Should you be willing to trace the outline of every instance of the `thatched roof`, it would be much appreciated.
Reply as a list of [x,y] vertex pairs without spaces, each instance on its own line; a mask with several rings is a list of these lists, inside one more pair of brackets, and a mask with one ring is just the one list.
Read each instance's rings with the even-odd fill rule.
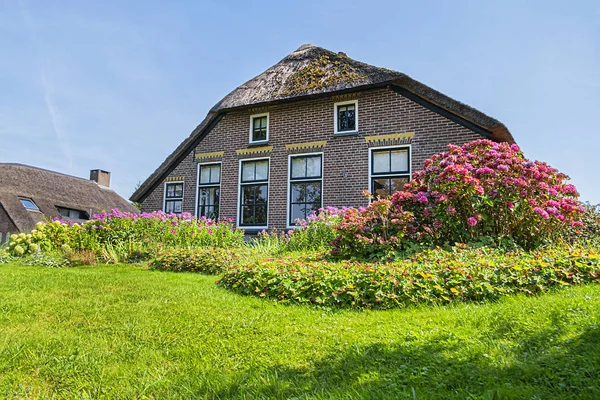
[[296,100],[339,92],[345,92],[363,89],[388,86],[402,89],[440,108],[474,124],[488,133],[493,140],[515,142],[511,134],[502,123],[465,104],[459,102],[417,81],[402,73],[369,65],[349,58],[343,53],[335,53],[326,49],[309,44],[305,44],[263,73],[243,84],[227,95],[210,110],[206,118],[192,133],[159,167],[138,189],[131,197],[131,201],[142,201],[153,188],[198,144],[204,133],[210,130],[220,116],[225,112],[232,109]]
[[[37,222],[44,221],[45,217],[50,219],[60,217],[57,207],[63,207],[87,212],[98,213],[116,208],[122,211],[137,212],[137,209],[110,188],[100,186],[95,182],[85,179],[21,164],[14,164],[0,163],[0,202],[18,229],[22,232],[27,232],[35,228]],[[20,202],[20,198],[32,199],[39,208],[41,212],[27,211]]]

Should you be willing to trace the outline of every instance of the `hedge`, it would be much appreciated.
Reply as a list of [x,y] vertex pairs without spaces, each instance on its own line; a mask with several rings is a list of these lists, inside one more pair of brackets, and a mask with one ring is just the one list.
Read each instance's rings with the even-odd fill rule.
[[285,302],[318,304],[324,306],[354,308],[392,308],[424,303],[444,303],[492,300],[508,295],[522,293],[529,295],[548,291],[552,288],[593,282],[600,283],[600,271],[599,258],[595,250],[581,247],[546,249],[528,253],[522,252],[507,253],[500,250],[456,248],[452,251],[433,250],[420,253],[415,257],[392,264],[367,264],[349,261],[306,260],[295,258],[256,261],[231,269],[216,283],[220,286],[244,294],[270,298]]

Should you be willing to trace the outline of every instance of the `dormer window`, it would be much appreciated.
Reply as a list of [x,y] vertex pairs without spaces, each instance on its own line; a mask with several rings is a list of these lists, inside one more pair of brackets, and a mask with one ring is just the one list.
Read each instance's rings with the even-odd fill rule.
[[57,205],[57,209],[60,215],[64,218],[70,220],[88,220],[89,218],[88,213],[84,211],[67,208],[63,207],[58,207]]
[[32,199],[28,198],[20,198],[20,201],[23,206],[28,210],[33,211],[40,211],[38,207]]
[[250,143],[264,143],[268,142],[269,134],[269,113],[253,115],[250,118]]
[[334,108],[335,113],[334,116],[334,134],[350,134],[358,132],[358,101],[356,100],[335,103]]

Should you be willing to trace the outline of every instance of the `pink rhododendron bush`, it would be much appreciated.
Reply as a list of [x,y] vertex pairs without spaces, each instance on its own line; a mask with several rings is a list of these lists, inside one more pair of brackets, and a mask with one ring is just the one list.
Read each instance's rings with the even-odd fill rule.
[[531,249],[546,243],[563,238],[572,228],[582,226],[581,218],[584,209],[578,200],[578,194],[575,187],[568,183],[568,176],[543,162],[527,160],[516,144],[498,143],[487,140],[477,140],[461,146],[449,145],[448,150],[425,161],[424,169],[413,174],[413,180],[405,186],[404,191],[394,193],[390,199],[380,199],[372,203],[364,210],[348,210],[337,228],[338,236],[334,242],[334,253],[344,255],[372,255],[377,252],[388,253],[399,248],[408,241],[413,240],[420,243],[439,244],[467,243],[487,238],[497,243],[507,240],[525,249]]

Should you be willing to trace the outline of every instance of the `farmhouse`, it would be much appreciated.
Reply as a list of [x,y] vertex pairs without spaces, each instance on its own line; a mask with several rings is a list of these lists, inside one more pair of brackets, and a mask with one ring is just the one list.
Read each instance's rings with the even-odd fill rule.
[[11,233],[30,232],[37,223],[50,219],[58,218],[79,222],[89,219],[92,214],[117,208],[122,211],[137,212],[139,211],[110,188],[110,172],[96,169],[91,171],[89,180],[39,168],[20,164],[0,163],[0,243],[5,242]]
[[150,176],[131,197],[132,201],[141,203],[143,211],[187,212],[212,218],[229,218],[249,232],[275,227],[281,229],[293,227],[297,218],[303,219],[313,211],[325,206],[364,206],[369,202],[363,195],[365,189],[378,196],[385,196],[401,188],[411,177],[411,172],[421,168],[425,159],[443,150],[450,143],[460,144],[481,138],[514,142],[510,132],[502,123],[401,73],[356,61],[345,55],[308,44],[302,46],[269,69],[234,90],[213,107],[201,123]]

